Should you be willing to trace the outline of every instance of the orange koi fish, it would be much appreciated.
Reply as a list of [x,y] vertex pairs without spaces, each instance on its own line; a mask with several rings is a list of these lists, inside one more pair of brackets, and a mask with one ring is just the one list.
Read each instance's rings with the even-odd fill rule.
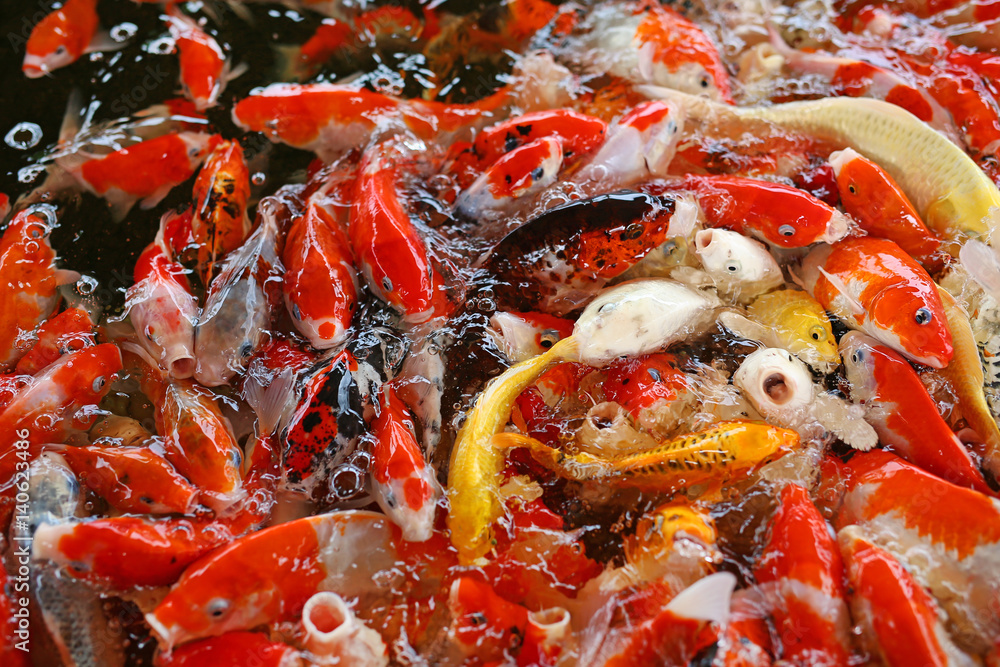
[[891,176],[875,163],[848,147],[829,156],[829,163],[834,171],[842,205],[846,212],[852,216],[869,235],[892,240],[921,263],[928,263],[940,251],[941,241],[926,226],[912,204]]
[[193,189],[193,217],[191,223],[192,240],[198,247],[198,265],[203,285],[209,285],[217,271],[217,265],[225,255],[239,247],[246,239],[250,232],[251,224],[246,212],[250,191],[250,176],[241,145],[234,141],[221,141],[208,156],[197,177]]
[[285,271],[282,287],[285,304],[296,328],[316,349],[326,349],[337,346],[345,339],[357,307],[358,285],[352,249],[346,233],[321,200],[312,197],[304,213],[293,221],[287,235],[282,261]]
[[438,502],[442,494],[433,469],[427,464],[413,431],[412,419],[389,383],[383,389],[380,405],[381,411],[372,423],[372,430],[376,440],[373,446],[371,468],[373,494],[381,509],[401,528],[403,540],[418,542],[426,541],[431,538]]
[[448,604],[452,619],[448,632],[449,637],[469,656],[475,656],[484,661],[502,661],[512,653],[519,652],[527,629],[529,611],[521,605],[509,601],[497,594],[493,587],[468,576],[456,578],[449,591]]
[[195,21],[182,13],[172,4],[168,4],[166,10],[168,27],[179,51],[180,79],[185,96],[192,101],[199,112],[215,106],[227,80],[239,75],[242,71],[235,73],[230,70],[230,66],[221,47],[215,39],[210,35]]
[[18,362],[14,369],[17,374],[35,375],[64,355],[96,344],[94,326],[89,314],[82,308],[72,307],[46,321],[37,329],[37,341]]
[[205,386],[213,387],[227,383],[233,376],[244,371],[253,354],[266,340],[267,332],[280,297],[280,279],[284,271],[279,258],[280,246],[279,217],[282,206],[277,200],[264,199],[258,207],[258,225],[242,246],[231,254],[224,269],[212,282],[195,333],[196,379]]
[[375,590],[372,581],[374,574],[398,566],[400,540],[398,531],[384,515],[360,511],[344,511],[308,517],[274,526],[252,533],[212,553],[187,569],[167,595],[146,618],[165,651],[194,640],[296,617],[313,593],[335,587],[338,594],[346,598],[364,595]]
[[465,215],[474,219],[486,213],[503,209],[513,201],[535,193],[554,183],[563,164],[563,152],[561,143],[553,137],[544,137],[508,152],[487,168],[458,198],[455,207]]
[[88,160],[72,172],[79,182],[92,193],[107,200],[116,219],[122,219],[136,201],[141,200],[141,208],[148,209],[156,205],[177,185],[191,177],[218,139],[216,135],[190,132],[178,132],[164,135],[123,148],[104,156]]
[[235,103],[232,114],[234,123],[244,130],[262,132],[273,141],[315,152],[326,163],[332,162],[340,153],[366,143],[376,129],[380,132],[408,130],[423,139],[440,138],[441,133],[452,133],[478,124],[504,101],[506,93],[498,93],[479,102],[467,105],[455,105],[419,100],[405,100],[366,90],[342,85],[321,83],[305,85],[278,83]]
[[188,565],[236,537],[224,523],[182,518],[156,519],[131,516],[118,516],[75,523],[43,524],[35,532],[32,550],[36,559],[52,561],[72,577],[119,590],[132,590],[138,587],[168,586],[177,581]]
[[843,580],[844,568],[839,548],[829,532],[827,523],[813,504],[804,488],[789,483],[781,490],[779,507],[772,520],[769,539],[755,569],[755,577],[766,593],[776,622],[780,648],[778,657],[795,664],[826,665],[848,665],[851,654],[851,622]]
[[947,614],[954,638],[963,650],[977,655],[994,649],[1000,641],[1000,617],[992,612],[1000,603],[1000,584],[994,575],[1000,565],[1000,501],[972,490],[949,483],[885,451],[873,451],[854,456],[845,467],[846,491],[837,519],[838,528],[858,524],[875,545],[891,553],[928,589]]
[[199,490],[184,478],[161,456],[151,449],[144,447],[103,447],[99,446],[77,447],[72,446],[60,447],[49,445],[47,449],[61,453],[84,484],[118,510],[127,513],[149,514],[190,513],[196,508]]
[[970,667],[976,664],[975,660],[955,646],[940,619],[937,604],[916,579],[897,559],[865,538],[862,531],[856,527],[847,527],[839,533],[839,542],[847,568],[854,617],[861,627],[869,649],[889,667],[902,667],[912,665],[952,665]]
[[721,227],[757,237],[781,247],[790,248],[804,247],[818,242],[833,243],[843,238],[849,231],[849,221],[843,214],[809,194],[792,186],[750,178],[724,175],[712,176],[687,175],[682,180],[682,187],[693,191],[706,217],[706,223],[713,227]]
[[678,370],[676,357],[671,354],[652,354],[639,357],[615,359],[605,370],[607,377],[603,387],[607,400],[613,401],[625,408],[634,419],[638,419],[641,412],[659,405],[673,401],[690,388],[690,381],[687,375]]
[[109,391],[115,374],[122,369],[121,353],[115,344],[102,344],[65,355],[49,366],[29,385],[22,389],[0,414],[0,493],[7,494],[12,490],[16,471],[26,470],[27,464],[38,455],[40,443],[60,442],[67,428],[90,428],[95,415],[76,415],[80,408],[97,404]]
[[839,346],[851,387],[852,400],[867,407],[865,418],[876,430],[882,443],[911,463],[950,482],[971,488],[988,495],[993,494],[968,451],[941,416],[934,401],[909,363],[892,350],[860,332],[850,332],[841,339]]
[[524,114],[487,127],[477,134],[472,149],[478,161],[478,167],[482,169],[495,162],[506,153],[539,139],[550,137],[559,139],[565,159],[581,157],[598,147],[604,141],[608,125],[600,119],[568,109],[553,109]]
[[49,242],[49,237],[55,218],[54,210],[44,206],[25,209],[16,214],[0,239],[0,312],[4,313],[0,333],[0,369],[9,370],[29,348],[33,331],[53,313],[59,302],[58,285],[76,280],[79,276],[74,272],[57,270],[55,266],[56,255]]
[[451,310],[444,292],[443,278],[431,263],[426,246],[405,208],[399,194],[397,158],[389,144],[376,144],[365,153],[356,184],[350,218],[349,237],[366,282],[376,295],[403,315],[404,320],[413,323],[420,323]]
[[301,663],[298,651],[287,644],[270,640],[266,634],[259,632],[230,632],[222,635],[191,643],[167,653],[158,653],[154,663],[158,667],[204,667],[208,665],[253,665],[257,667],[295,667]]
[[160,228],[153,242],[148,245],[140,255],[135,266],[135,283],[127,289],[127,301],[129,317],[143,347],[157,364],[172,377],[180,379],[191,377],[195,370],[194,329],[198,314],[198,304],[192,293],[183,267],[175,261],[165,239],[173,214],[168,212],[161,219]]
[[28,39],[22,70],[28,78],[38,78],[46,75],[57,69],[70,65],[86,52],[103,48],[95,43],[98,31],[97,0],[68,0],[58,9],[54,10],[35,25]]
[[936,368],[944,368],[953,357],[953,346],[942,303],[935,284],[925,270],[893,241],[871,237],[846,239],[831,246],[818,246],[802,261],[801,276],[803,286],[826,310],[836,315],[851,327],[863,331],[911,360]]

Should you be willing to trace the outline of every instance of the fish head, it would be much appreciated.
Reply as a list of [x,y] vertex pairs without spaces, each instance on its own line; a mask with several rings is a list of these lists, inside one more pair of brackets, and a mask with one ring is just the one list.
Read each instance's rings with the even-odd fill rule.
[[774,348],[764,348],[754,352],[747,357],[733,376],[733,382],[765,417],[787,425],[798,420],[811,404],[814,396],[814,388],[811,374],[804,363],[785,350]]
[[662,560],[675,550],[675,542],[680,539],[693,540],[709,547],[716,543],[717,533],[714,521],[708,514],[684,502],[669,502],[644,515],[637,523],[635,534],[626,538],[624,545],[628,562],[635,564],[644,557],[651,557]]
[[75,405],[92,405],[98,403],[109,391],[117,373],[122,370],[123,365],[121,353],[116,344],[102,344],[92,347],[83,349],[66,356],[62,367],[67,375],[61,375],[71,390]]
[[877,340],[858,331],[851,331],[843,336],[839,344],[839,350],[845,369],[845,374],[850,385],[851,398],[856,402],[868,401],[876,395],[877,389],[877,383],[875,371],[875,365],[878,353],[876,349],[880,344]]
[[26,208],[15,215],[0,241],[0,248],[8,248],[16,245],[19,262],[29,262],[33,265],[42,265],[47,266],[54,256],[49,239],[50,235],[56,224],[56,211],[51,205],[44,204]]
[[760,243],[750,239],[737,232],[723,229],[702,229],[695,234],[695,251],[701,260],[706,271],[717,281],[721,281],[727,284],[756,283],[763,280],[775,280],[782,283],[780,267],[765,247]]
[[951,335],[941,299],[932,283],[928,280],[929,286],[917,283],[897,284],[882,290],[873,298],[868,307],[871,327],[876,328],[878,332],[870,330],[879,340],[911,360],[938,369],[946,368],[954,353]]
[[520,642],[528,620],[528,613],[526,608],[506,600],[498,595],[490,585],[468,576],[464,576],[455,580],[450,589],[448,603],[453,620],[449,633],[462,646],[478,655],[502,656],[506,651],[516,648]]
[[63,11],[56,11],[43,18],[33,29],[26,45],[26,52],[22,67],[24,74],[30,78],[39,78],[73,63],[85,50],[90,40],[86,30],[74,24],[72,18]]

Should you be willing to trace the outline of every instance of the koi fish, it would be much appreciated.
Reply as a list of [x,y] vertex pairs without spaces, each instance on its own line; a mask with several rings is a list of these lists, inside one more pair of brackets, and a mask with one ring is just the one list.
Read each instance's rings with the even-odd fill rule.
[[802,261],[801,276],[803,286],[824,308],[837,316],[852,328],[859,329],[912,360],[938,369],[946,367],[953,355],[952,341],[937,288],[925,270],[891,240],[865,237],[844,240],[831,246],[818,246]]
[[47,449],[61,453],[78,476],[95,493],[106,500],[110,506],[122,512],[144,514],[167,514],[171,513],[190,514],[196,507],[199,490],[184,478],[161,456],[150,448],[142,447],[105,447],[97,446],[81,447],[48,445]]
[[371,473],[373,494],[381,509],[401,528],[403,540],[421,542],[431,538],[437,506],[442,493],[433,469],[426,462],[413,432],[412,421],[390,383],[382,386],[381,411],[371,424],[375,442],[372,449]]
[[726,228],[744,234],[751,234],[770,243],[786,248],[804,247],[818,242],[833,243],[843,238],[849,231],[850,221],[840,212],[798,188],[778,183],[745,177],[721,175],[711,176],[687,175],[681,179],[681,187],[692,191],[705,215],[707,226]]
[[796,432],[762,423],[744,422],[723,422],[701,432],[683,435],[662,443],[654,449],[631,454],[605,457],[585,453],[569,454],[550,447],[530,437],[512,433],[495,434],[491,440],[493,446],[502,449],[526,447],[535,461],[564,477],[580,481],[592,480],[649,490],[672,491],[703,482],[725,482],[736,476],[748,473],[759,464],[798,446],[800,438]]
[[511,361],[517,363],[542,353],[560,340],[572,334],[573,322],[569,320],[542,313],[526,313],[497,311],[491,317],[488,332]]
[[764,245],[737,232],[721,229],[699,230],[695,235],[695,251],[702,263],[703,268],[716,285],[721,294],[743,302],[747,302],[760,295],[784,284],[784,277],[780,266]]
[[977,662],[955,646],[940,619],[938,606],[915,577],[893,555],[870,542],[857,526],[848,526],[839,532],[838,539],[846,566],[851,592],[852,613],[862,628],[868,647],[890,667],[902,667],[906,665],[948,665],[971,667]]
[[714,43],[698,26],[671,9],[662,5],[643,2],[629,3],[610,2],[597,5],[579,27],[583,35],[576,44],[569,42],[576,50],[566,54],[586,63],[593,70],[627,79],[635,83],[654,84],[708,97],[713,100],[733,103],[728,75]]
[[173,213],[166,213],[161,219],[159,230],[154,240],[146,247],[137,260],[134,272],[135,283],[127,289],[126,298],[129,317],[140,343],[156,363],[172,377],[179,379],[189,378],[194,374],[196,366],[195,351],[195,323],[198,317],[198,304],[192,293],[183,266],[176,262],[166,240],[167,231],[173,217]]
[[608,131],[607,139],[573,178],[574,182],[599,188],[603,191],[620,187],[626,187],[646,179],[666,176],[668,168],[676,153],[685,121],[682,109],[677,105],[657,100],[652,100],[638,104],[621,117]]
[[[953,638],[962,650],[977,654],[992,650],[1000,639],[1000,618],[989,611],[1000,603],[1000,585],[992,575],[1000,564],[1000,501],[972,490],[949,483],[885,451],[875,451],[857,455],[845,466],[846,492],[836,521],[839,528],[858,524],[875,545],[891,553],[928,589],[950,619],[949,626]],[[974,527],[966,521],[969,516],[977,517]]]
[[164,135],[123,148],[103,156],[90,159],[70,171],[81,185],[93,194],[106,200],[111,205],[113,218],[122,220],[137,200],[143,209],[152,208],[166,197],[172,188],[190,178],[218,140],[216,135],[191,132],[178,132]]
[[862,228],[870,235],[894,241],[905,251],[922,263],[930,262],[940,250],[941,241],[927,229],[916,210],[891,176],[875,163],[848,147],[829,156],[829,164],[833,167],[842,204],[846,212],[856,219]]
[[263,200],[258,206],[258,224],[251,236],[228,258],[225,268],[211,283],[195,332],[195,355],[197,362],[194,376],[201,384],[211,387],[226,384],[235,375],[244,371],[252,355],[264,342],[281,292],[278,283],[284,271],[279,258],[279,236],[278,219],[280,204],[275,200]]
[[179,51],[180,79],[185,96],[192,101],[199,112],[215,106],[226,82],[242,73],[246,67],[237,68],[234,72],[230,68],[230,64],[218,42],[195,21],[178,10],[175,5],[168,4],[166,11],[168,27]]
[[638,357],[615,359],[605,370],[607,378],[602,386],[606,398],[619,404],[639,423],[643,423],[643,413],[674,402],[683,394],[691,389],[691,382],[688,376],[677,368],[677,358],[672,354],[657,353]]
[[0,481],[0,493],[10,493],[15,480],[15,471],[20,462],[29,462],[38,455],[40,444],[59,440],[68,427],[89,428],[95,415],[76,415],[81,407],[96,405],[109,391],[115,374],[122,369],[121,353],[115,344],[102,344],[65,355],[49,366],[28,386],[21,390],[0,414]]
[[771,347],[779,347],[787,350],[820,372],[830,372],[841,362],[829,318],[821,305],[806,292],[788,289],[763,294],[747,307],[751,319],[761,325],[766,332],[763,338],[752,337]]
[[395,309],[410,323],[421,323],[450,310],[444,291],[443,279],[431,263],[425,242],[405,209],[398,190],[398,156],[389,144],[377,144],[365,152],[354,192],[348,235],[366,282],[376,295]]
[[493,587],[468,576],[461,576],[453,582],[449,591],[448,606],[453,621],[448,629],[449,638],[461,647],[468,656],[476,656],[484,660],[502,660],[511,653],[519,653],[528,623],[528,610],[523,606],[509,601],[497,594]]
[[359,145],[365,145],[374,132],[409,131],[424,139],[436,138],[441,133],[452,133],[479,123],[503,102],[505,96],[502,92],[471,105],[455,105],[419,100],[405,100],[354,87],[332,84],[292,84],[276,83],[236,103],[233,108],[233,122],[245,131],[263,132],[270,140],[314,152],[326,163],[332,162],[339,154]]
[[731,597],[736,584],[735,576],[727,572],[719,572],[707,576],[696,582],[676,596],[651,619],[640,624],[628,632],[624,641],[614,648],[603,647],[602,656],[609,655],[604,664],[610,667],[623,667],[642,664],[685,664],[691,660],[702,646],[702,632],[710,622],[723,626],[729,618]]
[[24,74],[30,78],[38,78],[49,74],[53,71],[71,64],[86,52],[108,48],[109,44],[98,37],[97,0],[68,0],[62,6],[47,15],[33,27],[26,45],[26,51],[22,67]]
[[286,269],[282,286],[285,304],[295,326],[316,349],[336,348],[345,338],[357,308],[358,288],[353,253],[347,236],[339,223],[321,202],[310,200],[304,213],[293,221],[287,235],[282,262]]
[[456,209],[468,217],[474,219],[491,212],[502,210],[515,200],[537,193],[555,182],[563,163],[563,151],[560,141],[551,137],[544,137],[508,152],[491,165],[461,194],[456,202]]
[[55,266],[56,255],[49,241],[55,218],[54,210],[45,206],[28,208],[17,213],[0,239],[0,303],[5,314],[0,331],[0,368],[10,370],[27,351],[34,329],[53,314],[59,302],[58,286],[76,280],[79,276],[73,272],[58,270]]
[[839,548],[830,533],[827,523],[813,504],[804,488],[789,483],[781,490],[779,507],[772,520],[769,538],[753,573],[769,600],[780,640],[778,657],[793,663],[817,665],[847,665],[851,656],[851,622],[843,580],[844,568]]
[[971,488],[988,495],[993,495],[967,450],[940,415],[935,402],[910,364],[886,346],[858,332],[850,332],[841,339],[840,346],[853,401],[866,405],[865,418],[876,430],[882,443],[915,465],[950,482]]
[[15,374],[35,375],[64,355],[88,347],[96,345],[94,325],[89,314],[83,308],[71,307],[42,323],[37,330],[37,341],[17,363],[15,367]]
[[221,141],[208,156],[194,183],[191,228],[192,240],[198,247],[198,268],[204,285],[210,285],[217,270],[217,265],[225,255],[242,245],[250,232],[251,224],[246,212],[250,191],[250,176],[241,145],[234,141]]
[[99,585],[109,586],[115,590],[132,590],[138,587],[168,586],[174,583],[190,564],[236,537],[225,523],[184,518],[150,518],[131,516],[119,516],[72,523],[42,524],[34,533],[32,551],[34,558],[53,562],[69,575]]
[[553,138],[558,140],[564,157],[567,161],[580,158],[594,150],[604,141],[608,129],[606,122],[594,117],[565,108],[532,112],[505,120],[485,128],[477,134],[471,149],[477,160],[477,169],[483,169],[494,163],[506,153],[543,138]]
[[317,591],[334,589],[340,596],[364,598],[380,588],[372,579],[376,573],[395,567],[398,559],[399,532],[384,515],[360,511],[344,511],[307,517],[257,531],[216,550],[185,571],[167,595],[146,618],[165,651],[198,639],[251,628],[275,621],[291,619],[300,614],[307,600]]

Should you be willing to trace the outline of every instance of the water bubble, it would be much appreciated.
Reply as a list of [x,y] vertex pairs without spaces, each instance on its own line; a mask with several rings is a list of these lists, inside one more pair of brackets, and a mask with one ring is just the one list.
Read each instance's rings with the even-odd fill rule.
[[175,47],[175,42],[170,36],[164,36],[148,43],[145,47],[145,49],[148,53],[160,55],[166,55],[172,53]]
[[26,150],[36,146],[42,137],[42,131],[39,125],[31,122],[22,122],[15,125],[5,136],[5,141],[9,146],[18,150]]
[[90,276],[84,275],[75,283],[76,290],[80,295],[85,296],[92,295],[98,286],[98,281]]
[[364,471],[354,465],[348,464],[340,467],[334,474],[330,482],[331,489],[338,498],[345,499],[352,497],[362,489],[364,482]]
[[263,185],[266,181],[266,175],[262,172],[255,172],[251,177],[251,181],[253,185],[259,186]]
[[109,32],[112,39],[120,43],[124,42],[134,36],[137,32],[138,28],[135,24],[128,22],[124,22],[113,27]]

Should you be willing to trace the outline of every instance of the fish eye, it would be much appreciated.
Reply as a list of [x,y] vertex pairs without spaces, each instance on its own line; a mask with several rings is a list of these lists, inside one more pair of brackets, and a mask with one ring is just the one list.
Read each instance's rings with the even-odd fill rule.
[[381,283],[383,290],[387,292],[391,292],[393,288],[393,284],[391,280],[387,275],[382,279]]
[[790,225],[786,224],[780,226],[778,230],[779,234],[786,237],[792,237],[795,233],[795,228]]
[[857,363],[858,363],[859,359],[859,354],[858,352],[854,352],[853,354],[852,352],[851,358],[852,362]]
[[101,391],[105,385],[106,381],[104,376],[100,376],[95,378],[92,385],[92,388],[95,393]]
[[816,325],[811,327],[809,335],[813,340],[818,341],[822,340],[825,336],[826,332],[824,328],[820,325]]
[[741,263],[736,260],[731,260],[725,264],[725,269],[730,273],[737,273],[741,268]]
[[929,323],[932,320],[933,316],[930,310],[926,307],[920,307],[916,312],[914,318],[917,324],[922,325]]
[[292,316],[297,320],[301,320],[301,316],[300,309],[298,304],[293,304],[292,311]]
[[250,342],[246,342],[240,349],[240,355],[244,358],[250,357],[253,351],[253,346]]
[[66,49],[65,45],[59,45],[56,49],[55,51],[55,55],[60,56],[62,56],[66,54]]
[[205,610],[207,615],[214,619],[220,619],[228,612],[231,606],[231,602],[229,600],[222,598],[214,598],[206,605]]
[[700,85],[703,89],[707,89],[709,87],[710,83],[709,79],[707,75],[703,75],[700,80]]
[[539,345],[544,349],[550,349],[560,338],[558,332],[553,329],[548,329],[543,331],[542,331],[539,337]]
[[848,189],[849,193],[853,195],[857,194],[857,190],[854,184],[852,183],[848,185]]

